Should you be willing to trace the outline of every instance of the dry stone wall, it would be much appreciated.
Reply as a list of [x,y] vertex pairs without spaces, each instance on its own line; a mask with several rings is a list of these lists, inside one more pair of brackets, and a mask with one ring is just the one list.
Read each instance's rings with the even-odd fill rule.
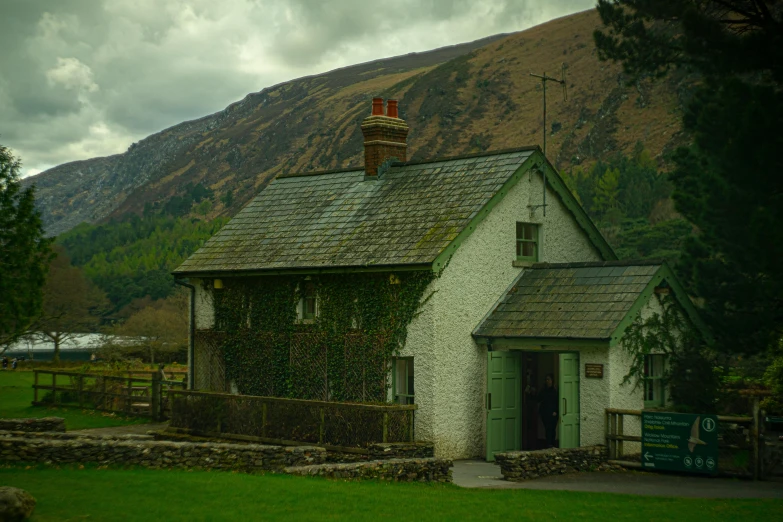
[[607,463],[608,454],[605,446],[597,445],[575,448],[562,449],[556,448],[533,451],[523,451],[500,453],[495,454],[495,459],[501,468],[501,472],[505,480],[514,481],[523,481],[547,476],[580,471],[588,471],[611,470],[618,468]]
[[42,418],[6,419],[0,419],[0,431],[36,432],[66,432],[65,419],[57,417],[46,417]]
[[137,466],[156,469],[170,468],[232,470],[249,472],[256,471],[279,471],[286,467],[318,464],[324,462],[325,452],[323,448],[299,446],[295,447],[270,446],[254,444],[194,443],[147,440],[139,437],[133,438],[70,437],[23,436],[8,432],[0,433],[0,461],[53,464],[66,464],[89,463],[112,466]]
[[319,476],[334,479],[348,479],[352,480],[373,479],[402,482],[451,482],[453,461],[444,459],[427,458],[425,459],[393,459],[356,463],[328,464],[294,467],[285,469],[286,473],[303,476]]
[[[79,433],[0,431],[0,462],[40,463],[52,465],[67,464],[92,464],[117,467],[137,466],[155,469],[207,469],[249,472],[260,471],[279,471],[302,476],[321,476],[330,478],[373,479],[396,481],[451,482],[451,461],[431,458],[434,446],[430,443],[403,443],[373,444],[362,454],[327,452],[324,448],[307,446],[275,446],[250,443],[230,443],[207,441],[180,441],[156,440],[159,434],[146,435],[136,434],[105,436]],[[324,463],[342,457],[342,463]],[[361,459],[361,462],[344,462],[349,459]]]

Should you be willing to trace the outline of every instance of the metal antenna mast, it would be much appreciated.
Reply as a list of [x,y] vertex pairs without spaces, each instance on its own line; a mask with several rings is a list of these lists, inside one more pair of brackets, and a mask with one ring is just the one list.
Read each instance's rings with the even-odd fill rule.
[[[543,89],[543,153],[546,161],[547,114],[546,109],[546,87],[547,81],[553,81],[562,85],[563,93],[563,97],[564,101],[567,101],[566,65],[563,62],[561,72],[561,79],[548,76],[545,72],[541,75],[530,73],[530,76],[542,79],[541,80]],[[546,163],[542,166],[543,182],[543,205],[539,205],[543,207],[543,215],[546,216],[546,172],[547,168]],[[532,209],[537,208],[537,206],[533,206]]]

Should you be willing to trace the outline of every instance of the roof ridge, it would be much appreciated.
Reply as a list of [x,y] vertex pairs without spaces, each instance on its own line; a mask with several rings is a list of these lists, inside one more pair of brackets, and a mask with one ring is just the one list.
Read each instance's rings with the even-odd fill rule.
[[[524,146],[515,148],[501,149],[487,152],[468,154],[415,161],[400,162],[396,161],[391,163],[391,167],[398,167],[459,160],[481,157],[488,157],[503,154],[528,151],[534,151],[541,148],[537,145],[532,146]],[[365,169],[362,167],[353,167],[349,168],[302,172],[279,174],[275,179],[298,177],[304,177],[347,172],[360,172]]]
[[393,162],[391,166],[403,166],[450,161],[480,157],[484,157],[519,152],[540,150],[539,145],[532,145],[513,148],[502,149],[479,153],[465,154],[461,155],[414,161],[400,162]]
[[654,259],[620,260],[606,261],[582,262],[556,263],[545,263],[547,262],[534,263],[531,268],[534,269],[583,268],[602,267],[614,267],[645,266],[658,266],[666,263],[665,259],[656,258]]

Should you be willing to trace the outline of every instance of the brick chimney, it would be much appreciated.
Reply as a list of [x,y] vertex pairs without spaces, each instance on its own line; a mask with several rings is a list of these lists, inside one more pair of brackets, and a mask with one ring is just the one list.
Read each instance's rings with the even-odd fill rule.
[[397,100],[387,100],[386,114],[384,114],[382,98],[373,98],[371,115],[363,120],[361,127],[364,138],[365,160],[365,176],[377,176],[379,167],[388,159],[393,158],[403,162],[407,160],[407,147],[406,140],[409,128],[405,121],[399,118]]

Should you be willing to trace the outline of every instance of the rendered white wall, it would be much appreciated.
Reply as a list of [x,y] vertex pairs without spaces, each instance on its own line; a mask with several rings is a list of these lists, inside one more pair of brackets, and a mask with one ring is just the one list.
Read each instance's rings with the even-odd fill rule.
[[[606,345],[601,347],[580,347],[579,352],[580,380],[580,446],[605,444],[605,410],[610,401],[610,381],[607,374],[610,366],[609,355],[609,349]],[[586,363],[604,364],[604,378],[586,378],[584,370]]]
[[[632,358],[621,342],[610,349],[610,367],[611,389],[610,408],[640,410],[644,409],[644,396],[643,385],[635,380],[623,383],[624,378],[629,372],[632,362]],[[654,314],[662,314],[663,310],[658,298],[654,294],[641,310],[639,314],[642,320],[646,320]],[[624,416],[624,434],[641,436],[641,417]],[[624,450],[626,454],[641,452],[641,443],[631,442],[624,442]]]
[[541,204],[543,185],[539,175],[534,175],[523,178],[489,214],[456,251],[441,277],[431,284],[435,293],[431,301],[433,333],[432,351],[423,352],[411,343],[418,337],[412,335],[404,352],[413,355],[416,372],[416,400],[420,408],[418,414],[423,424],[433,426],[422,432],[417,419],[417,438],[433,440],[437,457],[452,458],[482,457],[485,453],[485,438],[486,348],[475,343],[471,333],[522,269],[511,266],[516,252],[516,221],[540,223],[542,243],[538,260],[544,262],[597,261],[601,259],[583,231],[553,192],[548,192],[546,218],[540,208],[532,211],[528,206]]

